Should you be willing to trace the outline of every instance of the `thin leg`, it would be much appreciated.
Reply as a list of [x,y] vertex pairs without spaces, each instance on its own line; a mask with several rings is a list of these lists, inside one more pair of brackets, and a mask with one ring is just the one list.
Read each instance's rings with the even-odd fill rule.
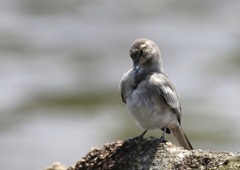
[[134,138],[135,139],[139,139],[139,138],[143,139],[144,135],[146,134],[148,130],[145,130],[142,134]]
[[164,128],[163,131],[163,133],[159,140],[163,142],[165,142],[166,141],[164,135],[165,137],[166,129],[168,128]]
[[145,134],[146,134],[148,130],[145,130],[139,137],[143,138]]

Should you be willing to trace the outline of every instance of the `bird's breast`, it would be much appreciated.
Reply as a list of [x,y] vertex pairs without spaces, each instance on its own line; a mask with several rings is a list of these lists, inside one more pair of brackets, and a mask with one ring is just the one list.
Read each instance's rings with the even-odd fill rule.
[[158,96],[157,92],[153,89],[149,87],[149,82],[145,81],[142,81],[137,87],[136,89],[132,91],[132,93],[128,99],[127,97],[127,106],[131,116],[132,116],[138,125],[144,129],[161,129],[165,127],[168,127],[170,123],[171,125],[171,120],[175,121],[176,117],[163,102],[159,101],[161,100]]

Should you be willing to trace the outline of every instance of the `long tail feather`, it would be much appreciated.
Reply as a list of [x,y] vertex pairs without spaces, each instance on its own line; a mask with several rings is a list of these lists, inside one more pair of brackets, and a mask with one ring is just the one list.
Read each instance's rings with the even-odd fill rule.
[[188,150],[193,150],[193,148],[187,137],[184,132],[181,126],[178,126],[172,129],[171,130],[171,131],[178,142],[182,147]]

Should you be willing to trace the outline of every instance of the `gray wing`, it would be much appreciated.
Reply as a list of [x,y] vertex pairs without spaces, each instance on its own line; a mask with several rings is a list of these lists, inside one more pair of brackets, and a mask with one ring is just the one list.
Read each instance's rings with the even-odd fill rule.
[[167,76],[166,76],[163,74],[159,74],[154,77],[153,77],[157,83],[157,90],[158,92],[165,101],[166,103],[177,116],[179,122],[180,124],[181,118],[181,106],[179,101],[179,97],[176,91],[175,87],[170,81]]
[[180,114],[181,110],[181,108],[178,95],[174,87],[171,83],[172,82],[167,82],[169,83],[164,83],[161,87],[162,96],[163,96],[169,106],[174,109],[178,109],[177,110]]
[[120,90],[121,96],[123,103],[126,103],[125,90],[124,84],[125,86],[125,79],[124,81],[125,76],[124,75],[120,82],[119,88]]
[[124,84],[124,79],[122,79],[120,83],[120,90],[121,96],[123,103],[126,103],[125,91]]
[[133,90],[134,85],[135,87],[134,76],[132,72],[132,69],[131,69],[126,73],[125,73],[120,82],[120,89],[121,97],[123,102],[126,103],[127,97],[127,95],[128,97],[130,93],[131,94]]

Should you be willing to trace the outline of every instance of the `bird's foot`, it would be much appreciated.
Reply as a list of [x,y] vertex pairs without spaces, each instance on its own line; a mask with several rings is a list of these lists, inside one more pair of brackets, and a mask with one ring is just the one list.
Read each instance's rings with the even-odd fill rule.
[[167,142],[164,136],[162,136],[157,140],[162,143],[166,143]]
[[142,134],[138,136],[133,138],[134,140],[137,139],[143,139],[144,135],[148,132],[147,131],[146,129]]
[[167,141],[165,139],[165,135],[167,128],[164,128],[163,130],[163,134],[162,135],[158,140],[162,143],[166,143]]

